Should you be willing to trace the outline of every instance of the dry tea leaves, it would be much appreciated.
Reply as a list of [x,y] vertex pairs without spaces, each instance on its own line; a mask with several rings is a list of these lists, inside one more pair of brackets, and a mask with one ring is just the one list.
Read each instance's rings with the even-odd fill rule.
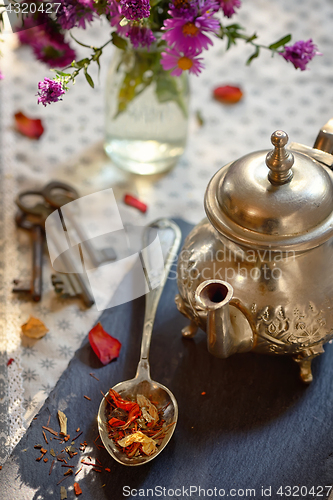
[[142,450],[144,454],[149,455],[153,454],[157,450],[156,446],[156,442],[151,438],[147,436],[140,431],[137,431],[125,437],[117,442],[119,446],[123,447],[127,447],[134,443],[142,443]]
[[155,405],[149,401],[149,399],[142,395],[137,395],[137,401],[141,409],[143,418],[149,423],[152,422],[155,424],[159,419],[159,415],[157,409]]
[[60,425],[60,432],[66,436],[67,436],[67,418],[65,414],[62,411],[58,410],[58,417]]
[[24,324],[21,327],[22,333],[26,336],[30,338],[36,339],[40,339],[44,337],[49,330],[46,327],[42,321],[37,318],[30,316],[29,320]]
[[130,458],[142,455],[151,455],[158,451],[158,448],[169,429],[174,423],[166,425],[163,417],[166,407],[158,409],[149,398],[142,395],[137,395],[137,401],[125,400],[114,390],[110,389],[105,401],[107,402],[105,415],[107,420],[107,424],[109,436],[120,449]]
[[60,500],[66,500],[67,498],[67,491],[65,487],[63,486],[61,486],[60,489]]

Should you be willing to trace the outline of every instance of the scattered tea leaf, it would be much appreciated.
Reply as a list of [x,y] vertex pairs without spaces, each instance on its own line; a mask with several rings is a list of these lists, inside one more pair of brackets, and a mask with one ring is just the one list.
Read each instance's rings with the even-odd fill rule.
[[62,411],[58,410],[58,417],[60,425],[60,432],[66,436],[67,436],[67,418],[65,414]]
[[65,487],[61,486],[60,489],[60,500],[66,500],[67,498],[67,491]]
[[56,454],[53,448],[51,448],[50,453],[54,458],[56,455]]
[[196,113],[196,117],[198,125],[201,127],[204,125],[204,119],[200,110],[197,110]]
[[103,328],[100,322],[94,327],[93,327],[88,336],[91,347],[104,366],[114,359],[118,358],[121,347],[121,343],[116,339],[107,333]]
[[30,338],[37,339],[43,338],[49,330],[46,327],[42,321],[37,318],[30,316],[29,320],[24,324],[21,326],[22,332],[24,335]]

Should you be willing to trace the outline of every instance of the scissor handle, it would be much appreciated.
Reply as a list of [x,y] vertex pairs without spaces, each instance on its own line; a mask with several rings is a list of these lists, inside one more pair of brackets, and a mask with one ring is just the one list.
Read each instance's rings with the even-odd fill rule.
[[[45,222],[46,219],[54,209],[47,205],[45,202],[42,192],[37,190],[28,190],[21,193],[17,196],[15,201],[20,210],[26,214],[38,217],[42,221],[40,222]],[[24,201],[24,198],[28,196],[38,196],[43,198],[43,202],[38,202],[32,206],[27,205]]]
[[70,185],[59,181],[50,181],[41,191],[41,193],[47,203],[54,208],[59,208],[64,205],[78,198],[79,195],[76,189]]

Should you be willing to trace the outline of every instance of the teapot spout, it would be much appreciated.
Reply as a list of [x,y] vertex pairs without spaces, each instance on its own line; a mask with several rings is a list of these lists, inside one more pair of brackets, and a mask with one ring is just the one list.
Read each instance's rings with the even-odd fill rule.
[[229,304],[233,297],[233,287],[227,282],[220,280],[207,280],[199,285],[195,293],[195,297],[199,306],[207,311],[207,339],[208,349],[211,354],[221,358],[226,358],[235,353],[250,351],[254,342],[252,329],[245,315],[235,306]]

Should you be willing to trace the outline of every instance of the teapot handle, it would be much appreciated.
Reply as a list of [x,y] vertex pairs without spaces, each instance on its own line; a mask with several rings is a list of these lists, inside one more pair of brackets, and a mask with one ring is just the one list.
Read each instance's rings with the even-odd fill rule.
[[318,134],[313,147],[316,149],[329,153],[329,154],[333,154],[333,118],[332,118],[322,127]]
[[333,117],[321,128],[318,134],[314,144],[313,148],[297,143],[293,142],[289,144],[288,149],[294,151],[302,153],[318,161],[333,170]]

